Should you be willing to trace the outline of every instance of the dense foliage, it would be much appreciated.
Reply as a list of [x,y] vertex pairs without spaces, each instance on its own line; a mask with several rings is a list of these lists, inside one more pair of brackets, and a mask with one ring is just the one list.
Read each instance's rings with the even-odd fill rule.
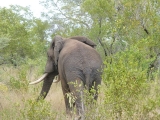
[[1,53],[0,60],[0,64],[13,64],[14,66],[18,66],[17,65],[25,62],[27,58],[34,59],[38,57],[39,55],[44,54],[45,49],[46,51],[47,43],[46,31],[48,28],[48,23],[47,21],[43,21],[40,19],[34,18],[30,12],[29,8],[25,8],[18,6],[11,6],[11,8],[0,8],[0,20],[1,18],[0,25],[0,55]]
[[[160,0],[41,0],[41,5],[43,5],[45,9],[41,18],[35,18],[32,14],[29,7],[14,6],[10,6],[10,8],[0,8],[0,67],[6,70],[1,70],[0,75],[9,69],[6,68],[6,64],[11,64],[10,68],[16,69],[14,75],[9,75],[6,81],[4,76],[0,77],[0,82],[8,84],[3,86],[0,83],[0,90],[5,88],[28,91],[32,91],[28,86],[28,80],[27,75],[32,73],[32,76],[36,76],[43,72],[45,61],[46,51],[52,36],[59,34],[64,37],[80,35],[86,36],[92,40],[97,44],[96,48],[103,58],[104,66],[102,78],[103,82],[100,88],[100,97],[102,95],[96,108],[86,112],[86,117],[93,120],[104,119],[131,119],[135,120],[140,119],[160,119],[159,109],[160,103],[160,90],[159,86],[160,82],[160,21]],[[26,109],[21,111],[21,119],[35,119],[37,115],[38,120],[41,114],[43,119],[46,116],[56,119],[57,112],[52,116],[48,103],[43,102],[35,104],[32,100],[24,100],[25,105],[21,109],[25,107]],[[2,113],[4,119],[7,119],[5,109]],[[38,114],[33,115],[31,109]],[[42,107],[41,112],[36,110]],[[17,69],[11,67],[17,65]],[[63,119],[63,117],[60,114],[59,118]],[[46,103],[46,108],[42,106]]]

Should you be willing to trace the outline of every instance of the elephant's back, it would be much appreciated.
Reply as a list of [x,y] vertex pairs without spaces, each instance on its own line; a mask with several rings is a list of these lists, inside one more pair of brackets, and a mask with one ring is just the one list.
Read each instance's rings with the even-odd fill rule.
[[69,41],[65,42],[64,46],[60,53],[59,58],[59,64],[63,65],[63,67],[67,68],[69,70],[73,71],[78,69],[83,70],[85,69],[83,68],[94,69],[99,69],[101,67],[102,63],[101,57],[100,56],[96,50],[88,45],[85,44],[76,40],[67,40]]

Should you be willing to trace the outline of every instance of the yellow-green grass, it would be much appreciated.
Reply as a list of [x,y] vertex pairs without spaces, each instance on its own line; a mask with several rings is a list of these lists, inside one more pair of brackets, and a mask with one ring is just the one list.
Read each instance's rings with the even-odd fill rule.
[[[36,103],[36,99],[39,94],[41,89],[42,83],[34,85],[28,85],[26,82],[27,89],[23,89],[23,86],[17,88],[12,86],[17,84],[10,84],[11,77],[16,81],[23,79],[22,81],[33,81],[37,79],[42,73],[38,71],[39,67],[17,67],[19,68],[2,66],[0,69],[0,120],[33,120],[31,119],[38,120],[66,120],[65,107],[60,81],[59,83],[53,83],[49,92],[45,100],[39,102],[41,103]],[[159,120],[160,118],[160,83],[159,79],[154,81],[148,81],[148,87],[147,94],[142,95],[141,98],[136,101],[132,107],[134,109],[129,109],[130,111],[122,110],[121,117],[113,106],[120,103],[114,103],[110,100],[110,104],[105,104],[106,99],[105,95],[105,91],[107,90],[106,86],[102,83],[97,104],[93,107],[86,108],[86,120],[100,120],[113,119],[130,120],[128,119],[135,120]],[[26,72],[21,72],[24,70]],[[120,102],[125,102],[124,100]],[[126,100],[133,99],[131,98]]]

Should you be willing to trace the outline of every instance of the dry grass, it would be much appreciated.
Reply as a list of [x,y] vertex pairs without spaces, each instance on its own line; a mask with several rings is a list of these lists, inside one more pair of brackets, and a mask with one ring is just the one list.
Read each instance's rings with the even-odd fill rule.
[[51,89],[48,94],[46,98],[46,100],[50,102],[52,106],[53,109],[57,111],[64,112],[65,111],[65,107],[63,95],[60,82],[59,83],[55,83],[55,85],[53,82]]
[[[26,91],[22,89],[14,89],[9,85],[10,79],[11,78],[19,79],[18,78],[18,76],[22,70],[22,68],[7,67],[3,66],[0,69],[0,111],[2,111],[6,114],[4,111],[7,111],[8,115],[13,116],[10,114],[15,114],[17,107],[20,111],[20,109],[24,109],[27,100],[36,100],[40,92],[41,88],[41,84],[39,84],[32,86],[33,85],[28,86],[28,87],[27,91]],[[60,81],[59,83],[53,84],[50,91],[47,96],[45,101],[51,103],[50,109],[53,111],[61,113],[64,113],[65,109],[63,97]],[[37,79],[39,75],[36,75],[37,72],[35,68],[30,68],[27,70],[26,76],[26,80],[27,78],[28,82]],[[18,117],[18,115],[13,115],[14,117],[12,118]],[[12,113],[8,113],[10,112],[12,112]],[[0,118],[1,120],[1,116]],[[7,117],[6,118],[7,120]]]
[[[40,84],[33,85],[29,85],[27,91],[26,91],[22,89],[14,89],[9,85],[10,79],[12,77],[18,80],[19,79],[19,75],[23,69],[24,68],[20,68],[8,67],[2,66],[0,70],[0,83],[3,84],[3,88],[1,87],[2,85],[0,85],[0,111],[3,111],[6,116],[2,119],[10,119],[10,117],[8,118],[7,116],[12,116],[14,119],[19,117],[20,112],[16,112],[18,108],[20,110],[24,110],[26,109],[25,106],[28,100],[36,100],[39,94],[41,89],[42,83]],[[65,107],[63,95],[60,82],[56,83],[53,83],[49,92],[45,100],[46,101],[50,103],[50,110],[57,114],[57,120],[59,120],[63,118],[65,114]],[[28,81],[32,81],[36,80],[39,76],[41,76],[38,72],[36,68],[32,67],[29,67],[29,70],[27,67],[26,72],[26,78]],[[104,96],[103,94],[100,94],[100,98]],[[98,101],[101,102],[104,100],[102,99]],[[4,89],[5,87],[6,89],[5,91]],[[7,111],[7,115],[6,113]],[[1,120],[1,116],[0,118]]]
[[[0,69],[0,119],[7,120],[11,119],[15,120],[23,120],[21,119],[27,120],[34,119],[38,116],[33,117],[34,112],[35,112],[33,107],[35,103],[33,102],[36,99],[40,92],[42,83],[41,84],[33,85],[29,85],[27,90],[19,89],[14,89],[10,86],[9,82],[11,77],[14,77],[15,79],[19,79],[19,74],[21,74],[22,68],[7,67],[3,66]],[[157,95],[160,95],[160,89],[159,87],[160,83],[158,80],[151,83],[150,83],[148,95],[144,96],[147,98],[141,100],[138,104],[135,105],[135,107],[138,111],[139,112],[135,112],[133,116],[129,116],[125,113],[122,114],[122,119],[124,120],[128,119],[137,120],[144,120],[142,119],[151,120],[158,120],[160,117],[160,111],[159,107],[160,105],[160,101],[159,103],[160,97]],[[60,82],[58,83],[53,83],[49,92],[45,100],[41,105],[36,105],[39,106],[35,109],[43,109],[45,110],[41,112],[37,115],[41,114],[45,114],[42,116],[48,116],[46,115],[53,116],[53,117],[46,118],[46,120],[64,120],[65,116],[65,107],[64,102],[63,95]],[[109,114],[113,112],[112,109],[107,106],[104,105],[105,98],[104,91],[106,89],[104,84],[102,84],[102,85],[99,96],[98,102],[98,106],[95,108],[87,112],[87,120],[97,120],[110,119],[114,119],[116,118],[112,115]],[[39,77],[40,76],[41,76],[39,72],[36,68],[32,67],[30,67],[26,69],[26,79],[29,81],[33,81]],[[49,102],[49,106],[45,108],[44,105],[48,104]],[[49,109],[50,113],[48,114],[46,113]],[[30,116],[27,119],[26,116]],[[33,112],[32,114],[32,110],[33,108]],[[39,120],[39,118],[36,119]]]

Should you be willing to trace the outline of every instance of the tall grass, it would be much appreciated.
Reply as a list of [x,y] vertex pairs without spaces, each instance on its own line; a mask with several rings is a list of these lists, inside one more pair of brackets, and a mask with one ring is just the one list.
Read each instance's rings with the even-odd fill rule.
[[43,73],[43,69],[44,65],[37,65],[38,62],[34,63],[33,64],[31,60],[30,64],[22,65],[17,67],[9,66],[1,66],[0,73],[0,119],[3,120],[42,120],[47,119],[55,120],[55,119],[59,120],[64,119],[65,114],[65,110],[63,97],[60,83],[54,84],[52,86],[50,91],[48,95],[44,101],[42,99],[40,102],[36,102],[36,98],[37,98],[40,92],[42,83],[33,86],[28,84],[30,81],[34,81],[35,80]]
[[[128,69],[124,68],[123,62],[123,59],[119,59],[119,64],[112,63],[112,67],[108,65],[104,70],[104,72],[102,76],[103,80],[102,84],[100,88],[98,102],[90,106],[87,102],[85,116],[86,120],[118,120],[116,119],[123,120],[156,120],[160,119],[160,81],[157,79],[153,81],[146,81],[145,74],[142,72],[136,71],[138,67],[134,64],[132,69]],[[28,85],[29,81],[32,81],[38,78],[43,72],[44,64],[40,65],[36,64],[40,62],[33,63],[29,62],[33,64],[28,64],[17,67],[7,66],[1,66],[0,71],[0,120],[65,120],[66,118],[64,101],[60,83],[53,84],[50,91],[45,100],[42,100],[38,102],[35,101],[41,89],[41,84],[33,85],[35,86]],[[128,64],[132,64],[132,62]],[[119,67],[116,66],[119,65]],[[90,97],[87,98],[90,99]]]

